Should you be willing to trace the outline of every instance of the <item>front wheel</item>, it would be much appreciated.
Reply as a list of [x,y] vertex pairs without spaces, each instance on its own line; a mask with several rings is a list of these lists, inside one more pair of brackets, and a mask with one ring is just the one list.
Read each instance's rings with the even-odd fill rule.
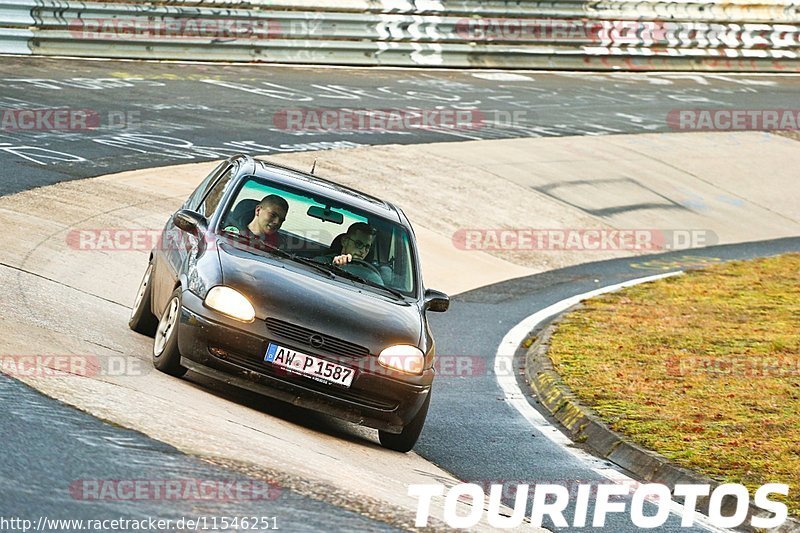
[[419,411],[415,416],[403,429],[401,433],[395,434],[379,430],[379,438],[381,445],[385,448],[404,453],[409,451],[414,447],[423,428],[430,402],[431,393],[429,392],[422,406]]
[[189,370],[180,364],[180,355],[178,347],[178,329],[180,322],[181,298],[181,290],[179,286],[173,293],[168,304],[159,321],[154,340],[153,349],[153,365],[159,370],[172,376],[181,377]]

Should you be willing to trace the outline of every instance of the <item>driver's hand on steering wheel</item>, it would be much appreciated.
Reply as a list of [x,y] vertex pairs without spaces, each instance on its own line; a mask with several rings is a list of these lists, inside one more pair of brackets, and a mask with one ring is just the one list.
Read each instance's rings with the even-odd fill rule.
[[344,255],[340,255],[333,258],[333,264],[341,266],[351,262],[353,258],[351,254],[342,254]]

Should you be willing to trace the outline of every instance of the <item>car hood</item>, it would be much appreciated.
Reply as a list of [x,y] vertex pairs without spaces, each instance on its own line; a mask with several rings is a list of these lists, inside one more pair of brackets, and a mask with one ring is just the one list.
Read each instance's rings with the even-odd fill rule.
[[416,303],[397,300],[392,296],[374,292],[367,288],[356,286],[344,277],[333,280],[310,268],[287,259],[252,253],[222,242],[218,248],[224,284],[246,295],[255,308],[257,320],[275,318],[366,347],[374,355],[392,344],[408,344],[419,346],[422,335],[422,320],[420,310]]

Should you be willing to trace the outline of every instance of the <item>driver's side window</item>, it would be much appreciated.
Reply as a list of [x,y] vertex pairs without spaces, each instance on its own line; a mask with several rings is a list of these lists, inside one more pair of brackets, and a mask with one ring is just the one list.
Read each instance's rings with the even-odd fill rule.
[[195,190],[186,201],[183,207],[196,212],[201,201],[211,186],[226,164],[226,162],[222,162],[209,174],[205,177]]
[[216,210],[222,199],[225,189],[233,176],[234,172],[234,168],[232,167],[226,171],[210,189],[205,197],[196,210],[199,213],[209,219]]

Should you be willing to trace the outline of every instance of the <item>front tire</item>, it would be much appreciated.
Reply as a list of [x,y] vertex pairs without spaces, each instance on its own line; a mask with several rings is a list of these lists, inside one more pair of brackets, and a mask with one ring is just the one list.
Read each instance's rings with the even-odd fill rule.
[[128,323],[129,327],[134,331],[148,336],[153,337],[156,331],[159,321],[152,312],[151,307],[151,293],[152,277],[154,268],[151,261],[141,281]]
[[419,411],[411,421],[405,426],[400,434],[395,434],[379,430],[379,438],[381,445],[385,448],[404,453],[408,452],[414,447],[423,428],[430,402],[431,393],[429,392],[422,406]]
[[178,330],[180,323],[181,299],[181,290],[179,286],[172,294],[168,304],[161,317],[155,335],[153,347],[153,364],[158,370],[176,377],[184,376],[188,369],[180,364],[180,355],[178,347]]

